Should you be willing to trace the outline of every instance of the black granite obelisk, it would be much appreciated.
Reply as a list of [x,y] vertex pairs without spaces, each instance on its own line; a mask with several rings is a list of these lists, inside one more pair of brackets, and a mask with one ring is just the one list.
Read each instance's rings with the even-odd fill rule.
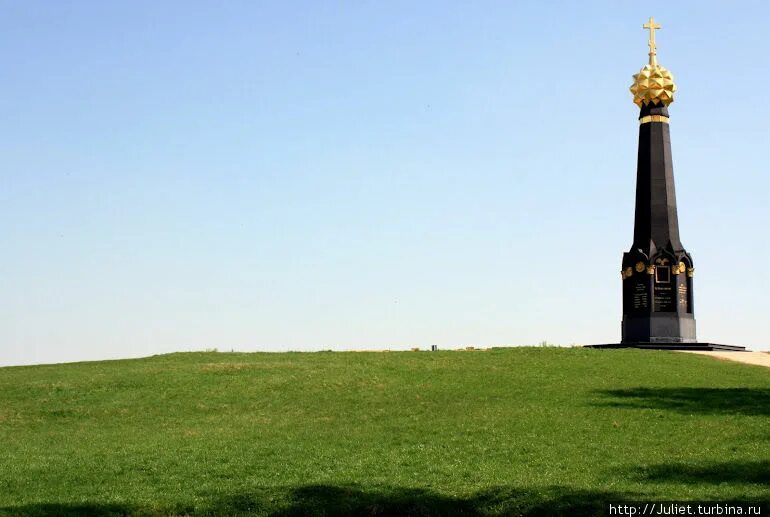
[[668,109],[663,104],[642,104],[640,112],[639,140],[636,187],[636,203],[633,244],[622,260],[623,300],[622,343],[696,343],[693,295],[693,260],[680,241],[673,171]]
[[651,18],[642,27],[650,30],[649,49],[649,63],[636,74],[630,90],[634,96],[634,103],[640,107],[634,230],[633,244],[622,260],[622,298],[623,306],[622,339],[620,344],[590,345],[601,348],[625,347],[702,350],[727,350],[742,351],[744,347],[697,342],[693,289],[694,267],[692,258],[680,241],[673,171],[668,106],[673,102],[676,89],[672,74],[657,63],[655,30],[662,28]]

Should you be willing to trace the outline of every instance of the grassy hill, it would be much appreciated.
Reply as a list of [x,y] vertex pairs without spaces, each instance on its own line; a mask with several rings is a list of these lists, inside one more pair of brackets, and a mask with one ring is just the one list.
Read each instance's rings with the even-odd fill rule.
[[654,351],[524,348],[466,352],[307,353],[182,353],[132,360],[0,368],[0,515],[338,515],[549,514],[569,508],[578,513],[602,512],[604,502],[623,500],[727,500],[770,501],[770,371],[765,368],[723,362],[696,355]]

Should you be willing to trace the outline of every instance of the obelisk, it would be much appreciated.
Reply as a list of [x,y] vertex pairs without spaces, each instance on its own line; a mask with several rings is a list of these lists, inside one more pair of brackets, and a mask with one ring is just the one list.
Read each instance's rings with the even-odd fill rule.
[[673,170],[668,106],[673,102],[676,89],[672,74],[657,62],[655,31],[662,27],[652,17],[642,27],[649,30],[649,62],[634,77],[630,88],[634,102],[640,108],[633,245],[623,256],[621,268],[623,313],[621,343],[586,345],[593,348],[639,348],[744,351],[746,347],[697,342],[693,292],[694,264],[691,256],[683,246],[680,239]]
[[633,244],[622,260],[623,302],[622,343],[696,343],[696,328],[694,315],[693,290],[694,265],[691,257],[680,241],[673,171],[668,106],[673,102],[676,89],[672,74],[657,62],[655,30],[662,28],[651,18],[643,27],[649,30],[649,62],[636,76],[630,89],[639,108],[639,136],[636,187],[636,201]]

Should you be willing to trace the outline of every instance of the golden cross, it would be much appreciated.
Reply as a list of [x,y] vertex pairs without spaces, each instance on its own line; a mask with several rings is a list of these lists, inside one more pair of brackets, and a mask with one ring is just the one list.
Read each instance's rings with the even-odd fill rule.
[[650,32],[650,36],[648,44],[650,49],[649,55],[650,57],[650,64],[656,64],[656,60],[655,58],[656,54],[655,31],[657,29],[662,29],[661,25],[656,23],[653,17],[650,17],[649,21],[643,25],[643,29],[648,29]]

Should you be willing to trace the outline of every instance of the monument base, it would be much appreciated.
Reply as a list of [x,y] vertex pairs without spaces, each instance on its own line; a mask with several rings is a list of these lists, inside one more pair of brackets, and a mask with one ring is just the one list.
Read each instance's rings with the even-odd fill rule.
[[624,348],[652,349],[657,350],[680,350],[703,351],[722,351],[745,352],[747,351],[744,346],[694,342],[687,343],[685,342],[633,342],[629,343],[602,344],[590,345],[584,345],[588,348],[613,349]]
[[633,316],[629,315],[624,315],[621,326],[622,343],[654,343],[658,342],[667,343],[697,343],[696,334],[696,322],[692,314],[681,314],[674,312],[654,312],[650,314]]

